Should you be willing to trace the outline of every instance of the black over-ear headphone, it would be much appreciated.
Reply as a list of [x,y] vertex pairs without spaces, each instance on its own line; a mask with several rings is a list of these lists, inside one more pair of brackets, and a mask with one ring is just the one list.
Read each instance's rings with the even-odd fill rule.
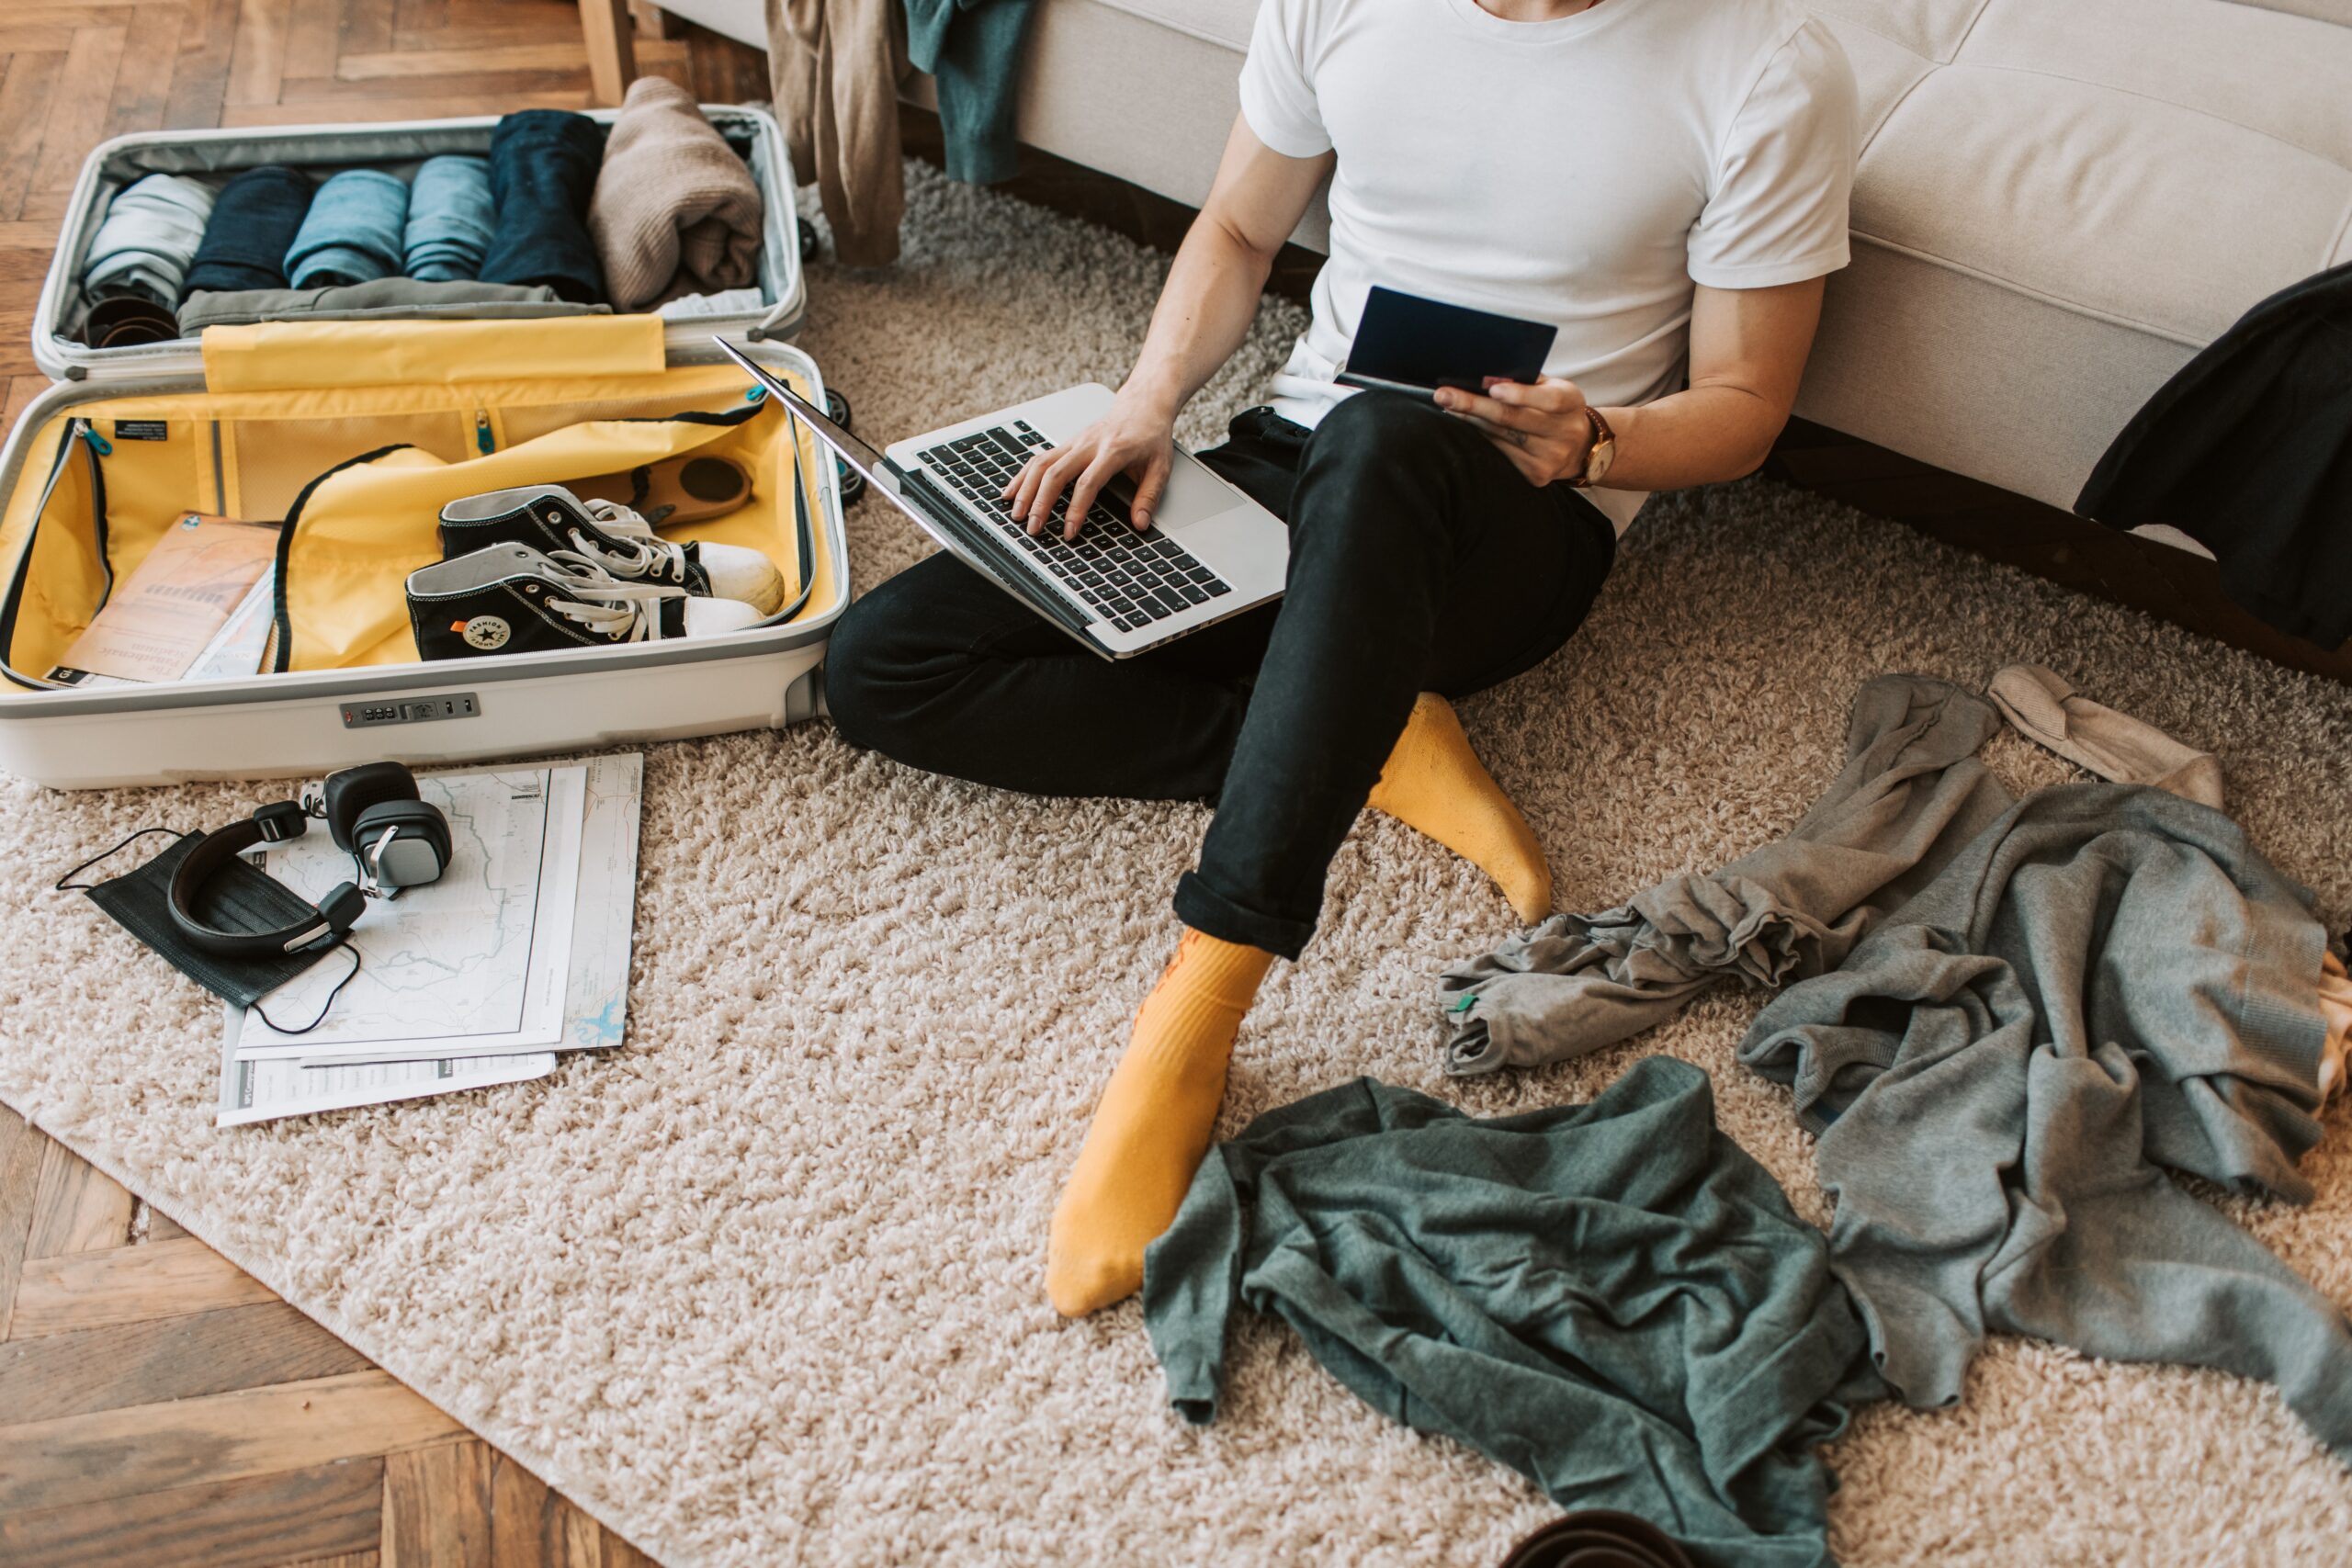
[[322,809],[335,845],[356,857],[366,889],[391,895],[402,888],[435,882],[447,868],[451,856],[453,836],[440,808],[421,799],[413,773],[397,762],[383,761],[361,765],[329,775],[322,783]]
[[286,927],[266,931],[225,931],[208,925],[195,914],[195,899],[207,882],[236,857],[260,843],[285,841],[305,833],[311,812],[299,801],[280,801],[258,807],[250,818],[205,835],[175,870],[169,891],[169,911],[181,932],[199,949],[226,956],[270,956],[337,941],[358,920],[369,891],[387,897],[438,879],[449,862],[452,840],[447,822],[438,807],[421,800],[411,771],[396,762],[375,762],[337,773],[323,781],[321,809],[335,844],[354,855],[361,881],[338,884],[303,918]]

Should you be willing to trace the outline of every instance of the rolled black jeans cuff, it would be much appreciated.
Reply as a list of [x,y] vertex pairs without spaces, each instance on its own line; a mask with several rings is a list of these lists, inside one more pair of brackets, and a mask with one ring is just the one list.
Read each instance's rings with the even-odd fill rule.
[[1295,962],[1315,930],[1315,921],[1283,919],[1244,908],[1212,889],[1197,871],[1188,871],[1181,876],[1171,902],[1179,919],[1189,928],[1222,941],[1255,947]]

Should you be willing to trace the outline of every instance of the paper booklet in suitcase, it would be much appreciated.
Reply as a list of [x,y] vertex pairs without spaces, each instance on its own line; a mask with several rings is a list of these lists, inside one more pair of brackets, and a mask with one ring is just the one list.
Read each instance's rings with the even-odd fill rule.
[[[35,326],[37,353],[68,377],[25,410],[0,457],[0,769],[55,787],[311,774],[367,760],[455,762],[779,725],[814,712],[816,666],[849,591],[839,484],[831,458],[709,342],[720,329],[815,400],[824,395],[816,364],[769,334],[799,319],[801,298],[791,190],[777,140],[760,182],[770,205],[763,320],[666,321],[653,315],[582,315],[538,320],[288,321],[209,329],[200,342],[95,352],[63,342],[48,293]],[[763,551],[784,581],[783,610],[762,623],[715,636],[590,641],[560,651],[421,660],[403,587],[409,572],[441,559],[437,515],[447,502],[495,490],[554,482],[627,499],[653,477],[714,457],[749,483],[740,506],[662,536]],[[239,519],[269,526],[263,586],[243,604],[253,645],[239,648],[231,629],[179,680],[91,678],[68,658],[119,588],[136,595],[150,552],[191,519]],[[107,189],[157,168],[220,171],[261,161],[342,164],[480,147],[494,119],[431,125],[124,139],[91,154],[58,264],[75,270]],[[775,123],[756,111],[705,111],[757,121],[753,164]]]

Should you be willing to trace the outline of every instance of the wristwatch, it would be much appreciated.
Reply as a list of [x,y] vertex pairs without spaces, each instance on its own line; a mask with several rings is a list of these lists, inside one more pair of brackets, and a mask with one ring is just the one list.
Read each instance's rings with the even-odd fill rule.
[[1615,434],[1598,409],[1588,405],[1585,410],[1591,427],[1591,437],[1580,475],[1568,480],[1574,488],[1592,488],[1603,480],[1612,466],[1615,454]]

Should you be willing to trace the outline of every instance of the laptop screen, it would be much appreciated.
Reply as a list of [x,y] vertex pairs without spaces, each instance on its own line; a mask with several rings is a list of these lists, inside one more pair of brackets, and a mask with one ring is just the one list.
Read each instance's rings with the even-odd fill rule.
[[886,456],[830,417],[827,412],[808,401],[775,375],[721,338],[712,339],[727,355],[753,375],[767,390],[783,398],[795,414],[814,427],[835,449],[871,478],[886,468]]

